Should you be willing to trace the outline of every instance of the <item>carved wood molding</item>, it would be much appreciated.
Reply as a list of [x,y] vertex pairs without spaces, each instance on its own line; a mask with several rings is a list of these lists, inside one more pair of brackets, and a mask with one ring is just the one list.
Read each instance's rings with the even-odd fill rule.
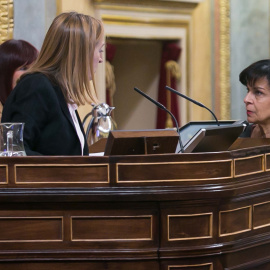
[[221,119],[230,119],[230,96],[231,98],[230,89],[230,5],[230,1],[224,0],[220,0],[220,93],[221,115]]
[[0,0],[0,44],[5,41],[12,38],[13,36],[14,21],[13,16],[13,0]]
[[215,110],[217,117],[224,120],[230,119],[230,100],[231,96],[230,81],[230,5],[229,1],[225,0],[215,0],[214,4],[215,14],[215,72]]
[[96,0],[92,1],[97,5],[101,5],[103,6],[110,5],[115,7],[116,6],[123,6],[127,9],[132,6],[145,7],[151,7],[149,8],[160,7],[173,8],[190,9],[191,11],[203,0],[192,0],[188,1],[176,0],[143,0],[145,1],[137,0]]

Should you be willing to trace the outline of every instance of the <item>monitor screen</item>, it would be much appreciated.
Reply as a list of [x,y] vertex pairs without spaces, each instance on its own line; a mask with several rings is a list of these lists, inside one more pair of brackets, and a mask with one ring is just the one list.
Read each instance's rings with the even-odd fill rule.
[[227,151],[244,130],[247,125],[243,123],[241,124],[237,124],[229,125],[214,127],[207,127],[199,129],[195,135],[184,145],[184,153],[199,152],[210,152]]

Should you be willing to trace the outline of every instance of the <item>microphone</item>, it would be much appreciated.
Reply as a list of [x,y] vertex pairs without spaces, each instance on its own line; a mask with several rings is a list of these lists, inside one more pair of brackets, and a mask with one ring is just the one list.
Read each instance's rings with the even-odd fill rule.
[[170,91],[190,101],[197,105],[206,109],[211,113],[216,121],[217,125],[220,126],[220,124],[215,115],[211,110],[201,103],[196,101],[174,89],[168,86],[165,87],[165,88]]
[[179,130],[179,127],[176,119],[174,115],[163,105],[157,101],[153,99],[149,96],[140,90],[138,88],[134,87],[134,90],[140,94],[153,103],[161,109],[165,111],[170,114],[170,115],[173,119],[175,123],[178,135],[179,135],[179,140],[180,150],[183,154],[184,153],[184,149],[181,138]]

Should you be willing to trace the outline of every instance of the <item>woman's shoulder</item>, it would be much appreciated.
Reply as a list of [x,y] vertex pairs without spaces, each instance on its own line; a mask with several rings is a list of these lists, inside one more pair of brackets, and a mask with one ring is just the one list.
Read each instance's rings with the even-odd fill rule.
[[27,74],[20,79],[16,86],[13,90],[10,95],[14,99],[20,100],[23,99],[27,98],[31,99],[33,97],[37,98],[38,97],[44,99],[44,100],[57,99],[58,95],[59,95],[58,92],[61,92],[58,87],[51,82],[47,76],[42,73],[30,73],[32,74]]
[[32,81],[44,83],[48,83],[52,84],[48,77],[44,74],[39,72],[34,72],[36,73],[31,73],[23,75],[21,79],[19,80],[18,84],[22,82],[26,82],[31,83]]
[[16,91],[25,91],[29,92],[34,91],[51,91],[55,92],[57,88],[58,89],[57,85],[52,82],[45,74],[36,72],[37,73],[32,73],[24,75],[23,76],[18,82],[15,88],[13,89]]

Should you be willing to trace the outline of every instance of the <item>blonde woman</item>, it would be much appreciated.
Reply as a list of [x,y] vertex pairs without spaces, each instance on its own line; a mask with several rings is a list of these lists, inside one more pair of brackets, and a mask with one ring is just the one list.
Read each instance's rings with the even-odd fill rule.
[[[2,118],[2,122],[25,122],[24,135],[24,142],[25,150],[27,155],[88,155],[88,148],[82,124],[77,112],[77,107],[86,103],[98,103],[95,87],[94,74],[99,63],[103,62],[104,34],[102,23],[98,20],[92,17],[74,12],[60,14],[55,18],[47,33],[38,58],[34,64],[22,77],[7,100],[4,107]],[[93,81],[94,89],[90,87],[90,80]]]

